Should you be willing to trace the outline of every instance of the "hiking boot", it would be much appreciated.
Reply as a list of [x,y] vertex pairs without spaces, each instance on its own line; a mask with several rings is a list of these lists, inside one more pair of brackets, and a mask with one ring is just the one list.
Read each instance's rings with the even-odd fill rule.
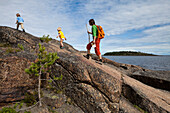
[[24,32],[25,32],[24,28],[23,31]]
[[60,46],[60,49],[64,49],[64,47]]
[[90,58],[90,54],[88,54],[83,56],[88,59]]
[[102,62],[102,59],[99,59],[100,62]]
[[98,59],[95,61],[99,62],[103,62],[102,59]]

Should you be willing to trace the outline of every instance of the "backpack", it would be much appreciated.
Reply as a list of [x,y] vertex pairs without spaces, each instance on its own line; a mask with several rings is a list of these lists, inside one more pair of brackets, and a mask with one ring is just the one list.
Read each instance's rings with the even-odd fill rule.
[[97,25],[96,25],[98,32],[98,37],[99,39],[103,39],[105,35],[104,31],[102,27],[103,26]]

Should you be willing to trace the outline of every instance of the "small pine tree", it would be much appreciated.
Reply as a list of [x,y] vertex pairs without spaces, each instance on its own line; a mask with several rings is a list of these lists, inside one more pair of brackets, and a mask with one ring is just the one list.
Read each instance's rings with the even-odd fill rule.
[[41,89],[41,77],[42,73],[48,72],[49,71],[48,68],[50,66],[59,58],[57,55],[57,53],[48,53],[48,55],[46,50],[45,52],[45,47],[43,46],[39,43],[39,50],[38,54],[37,58],[38,57],[36,61],[33,63],[32,64],[28,69],[25,69],[25,72],[29,74],[34,75],[38,77],[39,77],[38,80],[39,81],[38,84],[38,91],[39,103],[40,107],[42,105],[41,102],[40,87]]
[[40,37],[41,42],[46,42],[47,43],[52,40],[51,36],[50,38],[49,35],[45,36],[44,34],[43,37]]
[[18,47],[22,50],[24,50],[24,48],[22,44],[18,44]]

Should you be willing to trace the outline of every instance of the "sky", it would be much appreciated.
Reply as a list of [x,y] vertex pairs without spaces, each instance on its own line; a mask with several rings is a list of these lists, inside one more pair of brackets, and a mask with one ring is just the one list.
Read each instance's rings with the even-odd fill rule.
[[[56,39],[57,34],[57,28],[61,27],[63,32],[67,39],[65,42],[72,45],[76,49],[85,51],[88,43],[88,36],[86,28],[86,24],[88,23],[89,19],[93,18],[97,24],[102,26],[106,34],[105,38],[101,40],[101,46],[100,44],[101,53],[103,54],[107,52],[118,51],[138,51],[142,52],[155,54],[160,55],[170,55],[170,0],[0,0],[0,26],[8,26],[16,29],[16,13],[20,13],[24,20],[24,27],[27,32],[35,36],[40,37],[44,35],[50,35],[51,38]],[[91,27],[88,25],[88,29],[91,30]],[[92,49],[92,53],[94,53],[94,49]]]

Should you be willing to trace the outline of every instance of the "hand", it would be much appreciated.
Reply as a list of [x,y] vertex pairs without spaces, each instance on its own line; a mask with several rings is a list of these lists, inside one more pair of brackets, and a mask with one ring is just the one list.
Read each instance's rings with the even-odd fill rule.
[[66,37],[65,40],[67,40]]
[[91,32],[87,31],[88,34],[93,34]]
[[59,36],[55,37],[58,38],[58,37]]
[[95,40],[93,40],[93,44],[95,44]]

